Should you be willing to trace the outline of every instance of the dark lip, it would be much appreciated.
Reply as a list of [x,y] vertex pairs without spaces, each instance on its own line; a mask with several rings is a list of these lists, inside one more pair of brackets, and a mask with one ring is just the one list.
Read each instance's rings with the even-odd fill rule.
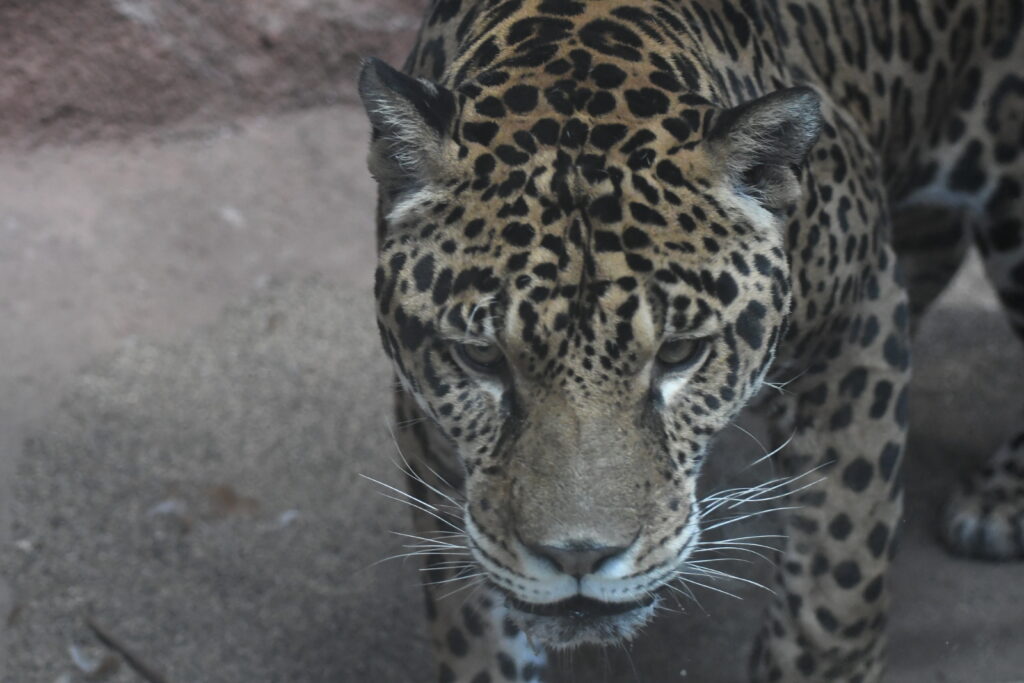
[[604,602],[580,595],[557,602],[541,604],[524,602],[512,596],[508,596],[509,605],[520,611],[538,616],[583,619],[618,616],[650,605],[654,602],[655,597],[650,595],[640,600],[627,602]]

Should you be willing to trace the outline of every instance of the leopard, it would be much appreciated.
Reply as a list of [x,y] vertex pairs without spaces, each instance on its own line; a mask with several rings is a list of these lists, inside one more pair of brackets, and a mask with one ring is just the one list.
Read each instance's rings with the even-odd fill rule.
[[[368,167],[378,186],[375,314],[382,345],[395,374],[396,438],[404,459],[405,498],[414,508],[412,554],[424,556],[426,609],[439,682],[550,681],[552,651],[631,640],[653,617],[672,578],[695,561],[707,512],[696,485],[714,440],[749,405],[772,423],[774,464],[784,476],[786,507],[772,598],[748,657],[751,681],[875,683],[884,677],[890,592],[885,575],[894,556],[901,518],[912,337],[918,321],[971,250],[979,254],[1012,328],[1024,338],[1024,1],[1014,0],[432,0],[403,68],[366,57],[357,84],[371,129]],[[952,553],[991,561],[1024,557],[1024,431],[1013,436],[947,501],[939,534]]]

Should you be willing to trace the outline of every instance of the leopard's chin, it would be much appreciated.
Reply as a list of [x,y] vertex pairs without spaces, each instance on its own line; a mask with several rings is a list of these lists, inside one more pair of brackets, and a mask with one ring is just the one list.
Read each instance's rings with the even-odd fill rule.
[[654,596],[640,601],[624,603],[606,603],[581,596],[577,596],[557,603],[542,605],[525,603],[509,596],[507,602],[509,614],[525,633],[533,644],[555,649],[566,649],[588,644],[612,644],[632,639],[653,617],[659,599]]

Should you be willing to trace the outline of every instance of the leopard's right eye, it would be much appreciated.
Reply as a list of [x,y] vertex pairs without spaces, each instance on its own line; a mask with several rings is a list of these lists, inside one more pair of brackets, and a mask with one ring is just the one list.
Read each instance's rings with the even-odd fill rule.
[[678,372],[689,368],[699,361],[708,347],[708,338],[676,338],[664,342],[659,349],[657,355],[657,360],[665,372]]
[[497,344],[482,342],[454,343],[454,353],[456,357],[462,364],[470,369],[483,374],[496,374],[504,367],[505,359],[504,353]]

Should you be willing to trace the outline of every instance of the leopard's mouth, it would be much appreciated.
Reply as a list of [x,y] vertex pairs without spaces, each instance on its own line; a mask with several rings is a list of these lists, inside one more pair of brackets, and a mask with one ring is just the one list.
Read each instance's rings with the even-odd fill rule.
[[528,603],[511,596],[507,599],[509,606],[517,610],[538,616],[568,618],[582,620],[621,615],[651,605],[656,599],[654,595],[646,596],[640,600],[625,602],[608,602],[597,600],[581,595],[577,595],[567,599],[553,603],[542,604]]
[[534,642],[556,648],[567,648],[585,644],[608,644],[630,639],[648,622],[653,615],[658,598],[652,594],[639,600],[626,602],[606,602],[579,595],[558,602],[545,604],[528,603],[507,594],[506,602],[511,616]]

